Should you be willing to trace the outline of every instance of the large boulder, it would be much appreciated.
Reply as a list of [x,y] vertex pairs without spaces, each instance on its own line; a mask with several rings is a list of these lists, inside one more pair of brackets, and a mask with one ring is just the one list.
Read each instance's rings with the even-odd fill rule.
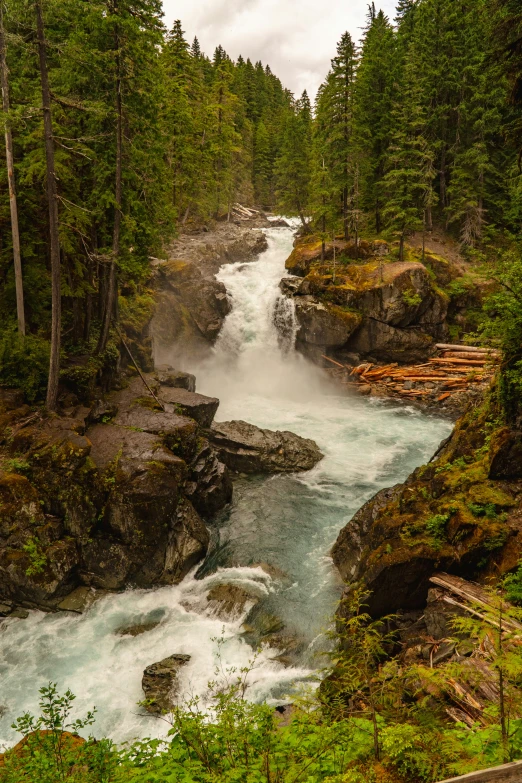
[[219,406],[219,400],[216,398],[209,397],[189,391],[185,389],[167,386],[162,386],[159,393],[159,397],[161,401],[171,406],[173,411],[177,412],[194,420],[202,427],[210,427]]
[[[316,237],[310,236],[297,241],[291,254],[286,262],[285,267],[291,274],[303,277],[309,273],[313,265],[321,260],[322,250],[322,243]],[[356,246],[355,242],[336,238],[335,242],[326,242],[324,249],[324,261],[332,261],[334,257],[334,250],[337,259],[366,259],[373,256],[382,255],[383,246],[387,248],[386,243],[378,241],[371,243],[362,240]]]
[[497,433],[491,444],[490,455],[489,478],[498,480],[507,479],[522,479],[522,432],[505,427]]
[[361,323],[361,315],[330,303],[320,301],[312,296],[304,296],[296,300],[296,314],[299,327],[297,335],[297,342],[320,347],[324,349],[331,348],[339,348],[345,345],[350,337]]
[[162,660],[147,667],[144,671],[142,682],[142,687],[145,697],[143,705],[148,712],[155,715],[167,714],[176,706],[179,689],[179,670],[190,661],[190,655],[174,654]]
[[[328,351],[368,356],[384,361],[415,362],[426,358],[435,342],[446,339],[446,319],[449,299],[434,285],[426,266],[416,262],[382,262],[379,248],[365,243],[372,260],[362,264],[339,263],[335,270],[330,262],[319,264],[316,259],[317,247],[308,244],[298,245],[290,258],[305,260],[304,278],[284,278],[281,287],[284,294],[294,297],[298,325],[297,346],[300,351],[315,358]],[[300,275],[299,269],[289,265],[292,272]]]
[[185,486],[185,493],[199,513],[206,517],[213,515],[231,501],[233,490],[231,477],[226,463],[222,460],[220,452],[211,445],[208,440],[201,437],[198,441],[198,449],[192,461],[189,478]]
[[281,432],[259,428],[243,421],[231,421],[219,423],[215,422],[208,432],[208,437],[224,463],[234,471],[244,473],[269,473],[307,471],[314,467],[323,457],[315,442],[286,431]]
[[[220,461],[201,428],[210,425],[219,402],[176,386],[162,385],[150,374],[145,379],[156,395],[167,397],[163,411],[140,377],[132,377],[124,387],[95,402],[92,409],[71,409],[70,414],[37,419],[30,411],[5,410],[0,415],[9,417],[10,437],[0,443],[0,599],[53,608],[80,585],[112,590],[132,585],[147,586],[178,583],[206,553],[210,537],[202,517],[209,517],[231,500],[232,484],[228,468]],[[19,404],[14,396],[10,404]]]
[[204,556],[208,545],[208,533],[204,524],[194,510],[188,515],[179,508],[188,471],[187,463],[159,442],[156,436],[147,432],[131,430],[115,425],[97,425],[89,434],[92,444],[91,458],[110,484],[110,496],[106,507],[102,526],[83,547],[82,577],[84,582],[100,588],[115,589],[123,587],[130,582],[144,586],[160,582],[178,583],[197,560]]
[[156,367],[156,371],[154,375],[155,380],[162,386],[185,389],[191,392],[196,392],[196,379],[194,375],[187,372],[177,371],[169,365],[160,365]]

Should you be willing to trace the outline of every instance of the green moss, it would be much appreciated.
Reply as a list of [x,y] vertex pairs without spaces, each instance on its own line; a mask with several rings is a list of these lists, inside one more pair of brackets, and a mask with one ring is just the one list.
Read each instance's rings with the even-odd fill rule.
[[25,572],[27,576],[33,576],[42,573],[45,569],[47,565],[47,559],[45,553],[41,551],[39,539],[33,536],[24,544],[22,548],[29,560],[29,566],[27,567]]

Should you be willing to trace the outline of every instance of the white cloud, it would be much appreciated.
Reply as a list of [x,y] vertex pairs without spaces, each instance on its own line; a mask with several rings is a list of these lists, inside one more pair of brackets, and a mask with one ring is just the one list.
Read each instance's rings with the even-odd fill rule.
[[[175,19],[180,18],[189,42],[196,34],[204,52],[211,57],[216,46],[220,43],[232,58],[237,58],[239,54],[254,61],[262,60],[263,64],[268,64],[284,85],[298,95],[306,88],[312,97],[323,80],[335,51],[336,44],[344,31],[348,30],[355,39],[359,39],[364,26],[368,7],[368,0],[163,0],[166,24],[170,27]],[[382,0],[375,4],[393,20],[396,0]]]

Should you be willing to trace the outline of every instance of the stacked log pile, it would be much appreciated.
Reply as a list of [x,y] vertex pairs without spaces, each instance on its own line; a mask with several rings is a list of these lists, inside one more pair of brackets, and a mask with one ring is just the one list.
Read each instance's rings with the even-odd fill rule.
[[470,391],[489,382],[500,359],[500,353],[495,350],[473,346],[436,344],[437,354],[424,363],[411,366],[400,366],[396,364],[381,365],[365,363],[350,369],[326,357],[323,357],[338,367],[350,370],[349,377],[342,382],[356,385],[361,393],[429,402],[439,404],[450,400],[456,394]]

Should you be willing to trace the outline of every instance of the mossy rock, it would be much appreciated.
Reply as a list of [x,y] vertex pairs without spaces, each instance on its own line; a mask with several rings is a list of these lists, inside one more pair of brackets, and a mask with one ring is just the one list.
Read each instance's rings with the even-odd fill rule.
[[488,473],[492,444],[496,443],[496,433],[500,431],[493,404],[489,400],[481,406],[470,411],[457,423],[454,433],[436,460],[412,474],[405,483],[390,490],[383,490],[363,507],[339,536],[333,550],[334,560],[344,578],[350,582],[362,579],[372,593],[369,600],[371,612],[378,615],[403,609],[421,609],[426,598],[430,575],[437,570],[447,570],[465,577],[479,579],[482,573],[487,574],[494,561],[501,571],[522,555],[522,534],[520,524],[520,486],[515,482],[490,480]]

